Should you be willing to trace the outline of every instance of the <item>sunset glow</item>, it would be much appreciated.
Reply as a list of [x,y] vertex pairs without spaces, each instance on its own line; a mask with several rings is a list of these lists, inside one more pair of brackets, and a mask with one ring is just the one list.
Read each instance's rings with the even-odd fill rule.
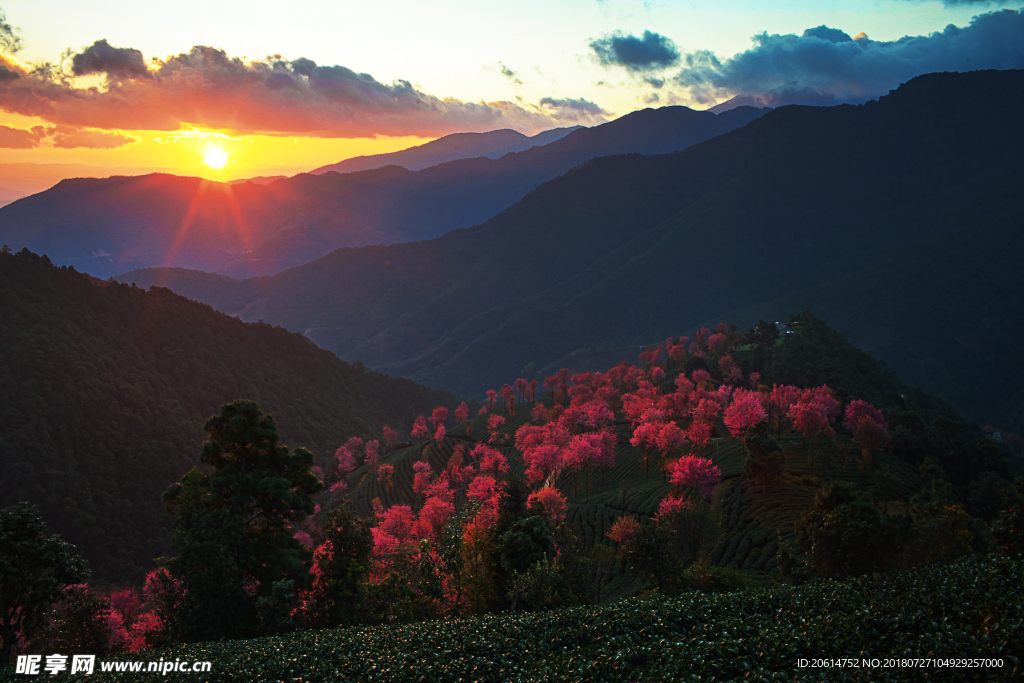
[[372,9],[314,2],[312,15],[280,16],[268,1],[253,0],[253,10],[240,18],[235,2],[188,2],[180,20],[130,10],[126,0],[98,0],[98,5],[78,7],[59,0],[0,0],[0,149],[0,200],[44,188],[64,177],[160,172],[228,180],[305,172],[352,157],[392,152],[455,133],[513,129],[529,136],[556,127],[598,125],[637,109],[675,105],[704,109],[739,95],[770,106],[790,103],[776,96],[785,89],[818,95],[821,104],[870,99],[925,71],[1019,67],[1019,12],[997,8],[1019,3],[981,2],[897,2],[893,0],[849,0],[839,9],[793,1],[774,4],[771,11],[747,0],[695,0],[686,7],[626,0],[570,0],[539,15],[520,3],[500,2],[485,7],[460,0],[444,6],[386,1]]
[[219,146],[211,145],[205,149],[203,156],[203,162],[211,168],[218,170],[222,169],[229,163],[228,152]]

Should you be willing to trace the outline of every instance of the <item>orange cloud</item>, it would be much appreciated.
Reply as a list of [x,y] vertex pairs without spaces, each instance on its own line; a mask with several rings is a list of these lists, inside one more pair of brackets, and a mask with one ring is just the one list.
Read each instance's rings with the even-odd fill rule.
[[[105,41],[99,41],[73,58],[71,75],[40,69],[29,71],[9,62],[0,66],[0,108],[13,113],[40,117],[55,124],[103,129],[172,131],[186,125],[254,134],[336,137],[409,136],[433,137],[455,132],[511,128],[531,133],[558,125],[565,111],[508,102],[478,103],[440,98],[421,92],[402,79],[388,85],[342,66],[320,66],[308,59],[286,60],[278,56],[250,63],[210,47],[195,46],[191,51],[145,65],[138,50],[112,47]],[[574,122],[594,124],[607,120],[599,107],[573,108]],[[106,87],[75,88],[69,76],[103,74]]]
[[37,147],[43,138],[43,132],[39,126],[31,130],[26,130],[0,125],[0,148],[15,149],[25,149]]

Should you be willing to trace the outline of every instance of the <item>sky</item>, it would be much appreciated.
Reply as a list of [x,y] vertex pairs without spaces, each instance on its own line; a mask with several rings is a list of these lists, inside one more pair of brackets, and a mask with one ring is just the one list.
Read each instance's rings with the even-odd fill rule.
[[267,0],[180,0],[172,5],[123,0],[0,0],[5,19],[0,27],[0,199],[42,189],[61,177],[142,173],[157,170],[220,180],[298,173],[350,157],[399,150],[451,133],[511,128],[529,136],[553,127],[598,124],[648,106],[682,105],[703,109],[737,96],[762,104],[861,102],[878,97],[918,74],[936,71],[1024,67],[1024,19],[1020,2],[978,2],[971,0],[589,0],[534,1],[312,0],[293,6]]

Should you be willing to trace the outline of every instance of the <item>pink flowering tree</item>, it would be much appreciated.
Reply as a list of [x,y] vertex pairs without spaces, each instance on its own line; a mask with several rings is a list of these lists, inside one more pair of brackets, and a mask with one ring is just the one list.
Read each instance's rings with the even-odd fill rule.
[[544,518],[553,530],[565,520],[568,506],[565,497],[556,489],[552,487],[546,487],[529,495],[528,504],[531,510],[542,509]]
[[887,431],[887,424],[881,412],[873,406],[862,400],[855,400],[848,405],[845,414],[844,426],[853,432],[853,441],[861,446],[862,457],[858,462],[862,470],[872,461],[873,451],[886,448],[891,444],[891,439]]
[[766,417],[767,413],[762,406],[757,392],[739,389],[734,394],[732,402],[725,410],[723,419],[733,438],[743,439],[751,428]]
[[388,450],[392,450],[398,438],[397,432],[386,425],[384,425],[382,432],[382,436]]
[[677,487],[685,486],[696,491],[701,498],[710,499],[716,486],[721,482],[721,471],[708,459],[691,456],[683,456],[672,464],[670,468],[670,482]]
[[423,439],[428,433],[428,429],[426,419],[423,415],[419,415],[414,422],[411,432],[411,435],[419,441],[420,445],[422,445]]

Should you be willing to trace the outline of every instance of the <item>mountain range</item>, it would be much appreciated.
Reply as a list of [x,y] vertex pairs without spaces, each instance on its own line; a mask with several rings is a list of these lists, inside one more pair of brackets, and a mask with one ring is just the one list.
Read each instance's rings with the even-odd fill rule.
[[[1014,227],[1023,224],[1018,192],[1023,177],[1024,139],[1017,118],[1024,102],[1024,75],[1019,71],[925,74],[873,102],[833,107],[786,106],[773,110],[745,126],[673,154],[613,156],[595,159],[546,183],[485,223],[420,242],[341,249],[315,261],[268,277],[234,282],[195,272],[157,270],[126,274],[125,281],[161,284],[246,319],[263,319],[302,333],[344,358],[456,392],[476,394],[586,347],[646,344],[691,330],[706,320],[729,320],[729,312],[795,311],[814,293],[843,292],[822,316],[868,347],[887,340],[898,349],[914,332],[939,348],[957,349],[980,345],[990,327],[1003,339],[1020,338],[1024,325],[1010,299],[982,299],[1019,283]],[[940,357],[963,365],[939,393],[976,419],[1016,413],[1012,402],[1024,365],[1014,357],[970,352],[921,356],[917,348],[887,354],[899,372],[941,370]],[[971,316],[942,318],[946,295],[956,294]],[[598,128],[566,135],[557,145]],[[932,319],[920,316],[935,307]]]
[[529,137],[510,129],[504,129],[482,133],[458,133],[447,135],[422,145],[390,153],[354,157],[337,163],[320,167],[311,171],[314,175],[329,172],[346,173],[372,169],[394,164],[413,171],[460,159],[483,157],[496,159],[509,153],[522,151],[536,146],[549,144],[583,127],[582,125],[548,130]]
[[415,172],[394,165],[351,173],[302,174],[264,184],[228,184],[162,174],[133,177],[67,179],[48,190],[0,208],[0,242],[46,254],[56,263],[71,265],[101,278],[135,268],[160,266],[187,267],[241,277],[269,274],[314,260],[338,248],[425,240],[458,228],[480,224],[523,197],[536,186],[594,157],[629,152],[653,154],[679,150],[748,123],[767,111],[744,106],[719,115],[676,106],[636,112],[597,127],[578,129],[550,143],[495,158],[460,159]]

